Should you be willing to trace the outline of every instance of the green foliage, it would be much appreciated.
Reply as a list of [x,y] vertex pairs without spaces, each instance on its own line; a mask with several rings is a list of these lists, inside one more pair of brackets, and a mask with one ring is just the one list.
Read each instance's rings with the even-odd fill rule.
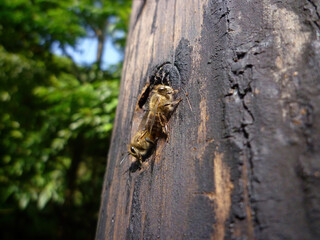
[[[94,75],[95,82],[81,82],[71,73],[62,71],[48,75],[45,67],[36,61],[31,61],[14,54],[6,53],[3,49],[0,53],[0,64],[4,66],[0,82],[7,83],[6,90],[1,91],[1,113],[2,119],[0,127],[1,131],[1,147],[3,155],[0,171],[0,183],[6,186],[0,189],[1,202],[5,202],[12,194],[22,207],[26,207],[30,200],[38,201],[38,206],[43,208],[50,199],[59,202],[64,202],[65,173],[70,166],[71,159],[68,149],[74,140],[81,137],[84,141],[105,139],[110,135],[115,109],[117,104],[118,78],[108,80],[98,79],[98,73],[94,71],[85,74]],[[32,81],[36,75],[47,78],[45,84],[39,85],[37,81]],[[53,61],[59,61],[60,57],[55,57]],[[71,62],[63,61],[71,66]]]
[[[21,225],[30,233],[24,236],[34,237],[40,235],[45,238],[49,235],[57,237],[67,236],[70,231],[62,227],[57,234],[56,229],[62,221],[69,227],[74,223],[84,231],[91,231],[88,238],[92,238],[98,210],[106,157],[117,103],[121,64],[103,72],[96,63],[89,67],[78,66],[69,57],[53,55],[50,50],[55,42],[64,50],[66,46],[76,46],[77,40],[88,35],[88,29],[99,31],[112,38],[114,43],[123,49],[129,17],[130,1],[113,1],[67,0],[63,1],[45,0],[2,0],[0,6],[0,167],[0,226],[8,227],[10,222],[19,219],[28,219],[26,223],[37,222],[32,228],[27,228],[22,221]],[[50,216],[51,222],[46,224],[41,220],[43,216]],[[2,232],[1,238],[15,239],[10,234]],[[45,234],[42,229],[47,229]]]
[[127,27],[129,23],[130,9],[130,1],[126,0],[111,1],[95,0],[82,0],[75,8],[75,12],[80,16],[83,21],[83,26],[87,27],[97,34],[99,33],[99,30],[106,31],[110,37],[112,37],[113,41],[118,47],[123,48],[125,43],[124,37],[120,35],[120,38],[117,34],[120,30],[127,34]]

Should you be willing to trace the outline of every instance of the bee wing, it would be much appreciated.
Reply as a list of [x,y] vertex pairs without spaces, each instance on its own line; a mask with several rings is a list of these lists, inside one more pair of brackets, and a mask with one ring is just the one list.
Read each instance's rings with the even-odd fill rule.
[[154,126],[156,116],[158,112],[158,107],[160,102],[160,98],[158,98],[157,101],[156,105],[152,111],[150,111],[148,115],[150,116],[147,119],[147,121],[146,126],[150,134],[152,132],[153,124]]

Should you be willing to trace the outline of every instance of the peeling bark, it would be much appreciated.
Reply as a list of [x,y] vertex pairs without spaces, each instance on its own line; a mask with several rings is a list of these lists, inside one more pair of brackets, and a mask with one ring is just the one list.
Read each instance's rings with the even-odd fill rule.
[[[320,27],[320,2],[313,0],[290,1],[280,0],[239,0],[212,1],[208,0],[177,0],[173,1],[134,1],[117,113],[101,199],[101,204],[96,239],[294,239],[320,239]],[[170,141],[160,140],[154,153],[144,164],[142,169],[133,173],[126,173],[131,163],[131,159],[119,165],[125,154],[127,146],[140,121],[142,112],[137,112],[137,99],[146,83],[151,80],[155,69],[162,64],[172,65],[171,79],[174,86],[181,87],[187,92],[192,111],[185,96],[169,122],[170,132]]]

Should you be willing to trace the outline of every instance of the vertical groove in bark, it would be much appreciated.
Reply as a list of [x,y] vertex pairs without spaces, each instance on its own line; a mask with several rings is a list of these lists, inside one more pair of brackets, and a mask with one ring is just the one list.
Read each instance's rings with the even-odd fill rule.
[[[103,190],[96,239],[298,239],[317,239],[320,235],[320,84],[320,55],[319,2],[314,0],[292,1],[280,0],[246,1],[177,0],[173,1],[134,1],[117,113]],[[138,95],[156,68],[165,63],[173,66],[179,71],[178,86],[182,86],[188,94],[193,110],[192,112],[185,97],[169,121],[170,137],[168,142],[160,140],[154,153],[145,163],[142,170],[134,173],[124,173],[129,168],[131,159],[119,165],[126,151],[126,145],[137,128],[141,113],[134,113]]]

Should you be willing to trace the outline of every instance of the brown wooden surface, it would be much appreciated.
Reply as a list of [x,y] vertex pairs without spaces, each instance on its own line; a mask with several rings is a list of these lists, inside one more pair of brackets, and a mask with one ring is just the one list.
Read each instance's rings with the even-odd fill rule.
[[[202,0],[134,0],[121,85],[121,90],[102,194],[96,239],[107,239],[305,239],[320,239],[320,233],[320,34],[320,1],[238,0],[208,1]],[[159,141],[155,154],[146,161],[142,170],[130,174],[125,172],[130,166],[131,158],[119,165],[127,150],[127,146],[139,123],[139,114],[134,114],[137,98],[155,67],[168,61],[179,69],[183,87],[188,92],[193,111],[191,111],[185,97],[170,120],[170,138],[168,144],[163,140]]]

